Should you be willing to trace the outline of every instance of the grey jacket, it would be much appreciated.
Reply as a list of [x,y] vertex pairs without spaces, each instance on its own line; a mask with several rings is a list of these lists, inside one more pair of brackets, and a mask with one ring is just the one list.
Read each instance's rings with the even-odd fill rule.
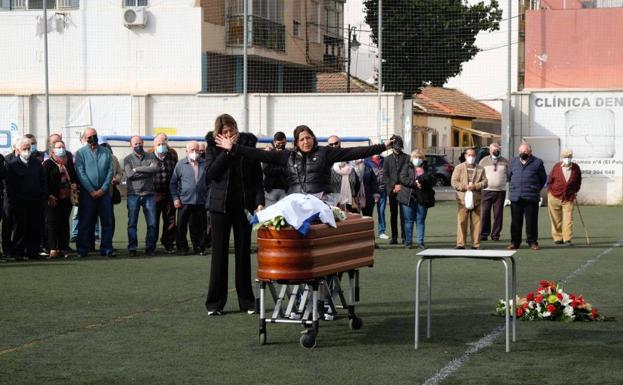
[[198,159],[198,178],[195,180],[195,174],[188,158],[186,157],[178,161],[173,172],[170,183],[170,191],[173,201],[180,200],[183,205],[189,204],[204,205],[206,202],[207,189],[206,178],[206,159]]
[[141,158],[133,152],[124,158],[124,169],[127,181],[127,195],[134,195],[145,196],[154,194],[153,176],[158,170],[157,162],[153,154],[145,152]]

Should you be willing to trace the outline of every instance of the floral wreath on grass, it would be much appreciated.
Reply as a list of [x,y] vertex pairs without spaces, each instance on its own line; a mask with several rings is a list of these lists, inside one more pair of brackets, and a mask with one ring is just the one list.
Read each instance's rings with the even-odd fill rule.
[[[564,292],[561,285],[553,281],[541,280],[539,286],[534,293],[530,292],[524,297],[517,296],[515,301],[511,300],[511,316],[513,309],[516,309],[516,314],[518,319],[531,321],[538,320],[547,320],[568,322],[577,321],[601,321],[610,320],[598,313],[598,310],[585,300],[582,295],[569,294]],[[505,316],[506,304],[504,300],[499,300],[496,310],[497,315]]]
[[[257,230],[263,227],[272,227],[278,231],[283,227],[288,225],[288,224],[283,215],[278,215],[273,218],[256,224],[253,226],[253,230]],[[342,221],[347,219],[347,214],[341,209],[335,206],[330,206],[334,217],[335,221]],[[320,223],[320,221],[317,221],[313,223]]]

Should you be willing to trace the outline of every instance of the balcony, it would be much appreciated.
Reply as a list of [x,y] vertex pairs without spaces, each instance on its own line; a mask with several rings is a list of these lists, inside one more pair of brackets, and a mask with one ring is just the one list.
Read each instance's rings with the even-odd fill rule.
[[[261,17],[253,15],[249,17],[249,47],[259,47],[284,52],[285,50],[285,25],[271,21]],[[230,47],[242,47],[244,40],[244,20],[242,15],[227,16],[226,45]]]

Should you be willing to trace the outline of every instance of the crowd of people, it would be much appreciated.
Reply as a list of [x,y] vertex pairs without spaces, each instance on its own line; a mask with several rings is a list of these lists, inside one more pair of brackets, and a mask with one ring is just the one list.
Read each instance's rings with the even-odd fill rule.
[[[17,260],[68,257],[84,258],[95,251],[98,237],[100,256],[116,257],[112,242],[116,226],[113,205],[122,202],[119,186],[125,178],[127,193],[127,249],[130,256],[139,255],[138,224],[141,209],[146,223],[144,255],[155,255],[159,237],[164,253],[204,255],[211,248],[211,272],[206,306],[209,315],[221,315],[227,301],[230,234],[234,231],[235,283],[240,311],[255,312],[255,300],[251,284],[251,227],[248,216],[292,193],[312,194],[326,202],[371,217],[376,209],[378,238],[397,245],[399,237],[405,248],[425,248],[425,228],[428,209],[435,206],[434,178],[429,171],[424,151],[417,148],[409,154],[403,153],[403,139],[395,135],[383,144],[344,148],[338,135],[329,136],[326,146],[321,146],[311,128],[302,124],[294,129],[292,147],[288,147],[285,133],[277,131],[269,148],[257,148],[257,137],[250,133],[240,132],[233,117],[223,113],[215,121],[214,129],[207,134],[204,143],[187,142],[185,156],[180,159],[164,133],[155,135],[152,147],[146,148],[140,135],[130,138],[131,152],[120,161],[106,143],[100,143],[96,129],[87,128],[81,138],[84,145],[74,154],[68,151],[60,134],[50,135],[45,151],[38,151],[36,138],[29,134],[17,139],[11,153],[0,159],[0,185],[3,189],[2,248],[5,260]],[[529,144],[523,143],[510,161],[500,156],[501,147],[495,143],[490,145],[490,154],[476,163],[476,149],[467,149],[464,161],[455,168],[451,181],[458,203],[456,248],[465,249],[469,235],[472,249],[478,249],[484,240],[500,241],[505,201],[510,201],[511,211],[510,249],[520,248],[524,219],[526,223],[526,243],[538,251],[538,209],[541,189],[548,184],[548,210],[552,225],[552,236],[556,244],[572,245],[573,227],[573,205],[581,184],[581,170],[572,160],[572,152],[566,149],[547,177],[541,158],[533,156]],[[385,209],[389,199],[391,236],[386,235]],[[77,231],[70,230],[70,216]],[[75,251],[70,247],[70,240],[76,242]],[[187,238],[189,231],[192,252]]]

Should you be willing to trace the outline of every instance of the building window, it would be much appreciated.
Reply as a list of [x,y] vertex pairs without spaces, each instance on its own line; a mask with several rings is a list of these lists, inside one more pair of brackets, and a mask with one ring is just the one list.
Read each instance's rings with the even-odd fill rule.
[[[43,0],[28,0],[27,3],[27,9],[43,9]],[[56,1],[54,0],[48,0],[47,3],[47,9],[56,9]]]
[[[285,25],[283,24],[284,4],[284,0],[255,0],[251,9],[249,9],[249,21],[248,25],[249,35],[249,41],[251,45],[279,51],[285,51]],[[242,45],[244,40],[243,1],[239,0],[229,0],[227,6],[227,16],[226,41],[228,46],[233,46]]]
[[148,6],[148,0],[123,0],[123,6],[126,7],[133,7],[144,6]]
[[[5,10],[43,10],[43,0],[0,0],[0,9]],[[47,0],[47,9],[54,10],[79,9],[80,4],[80,0]]]
[[319,0],[311,0],[308,11],[307,20],[308,35],[310,42],[317,43],[322,43],[323,41],[321,21],[321,11],[320,4]]
[[300,37],[300,22],[295,20],[293,22],[293,36],[298,37]]

